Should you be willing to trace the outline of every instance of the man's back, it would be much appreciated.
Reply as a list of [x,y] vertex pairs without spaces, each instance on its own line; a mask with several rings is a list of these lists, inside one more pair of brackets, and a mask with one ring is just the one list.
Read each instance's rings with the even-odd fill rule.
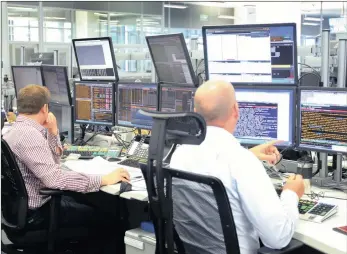
[[[209,126],[207,132],[205,141],[199,146],[183,146],[179,147],[172,157],[170,166],[173,168],[201,174],[211,175],[221,179],[226,189],[236,225],[241,253],[255,253],[259,246],[259,236],[267,246],[274,248],[280,248],[286,245],[290,240],[294,231],[294,222],[297,218],[297,212],[290,208],[287,216],[277,195],[260,161],[250,152],[242,147],[232,135],[223,129]],[[197,200],[191,197],[187,197],[192,205],[188,207],[181,206],[183,213],[192,214],[191,210],[198,205],[194,204]],[[295,209],[295,202],[297,202],[297,198],[294,193],[286,193],[290,196],[287,203],[293,203],[292,207]],[[215,246],[219,246],[220,238],[216,237],[215,239],[207,238],[210,241],[215,241]],[[285,228],[281,234],[277,234],[278,227]],[[216,254],[223,249],[214,250]],[[199,210],[192,213],[199,214]],[[272,207],[275,212],[270,212]],[[203,235],[198,238],[203,239]]]
[[[48,200],[47,198],[40,200],[36,197],[40,197],[39,190],[44,187],[44,185],[27,166],[21,157],[22,154],[29,153],[33,156],[39,156],[33,152],[26,150],[31,146],[27,145],[34,142],[45,140],[48,148],[48,142],[45,137],[46,132],[44,128],[34,121],[30,119],[20,116],[17,120],[12,126],[9,131],[5,133],[3,137],[9,145],[15,156],[17,162],[22,174],[27,190],[29,197],[29,207],[34,208],[40,206]],[[44,155],[52,157],[52,153]],[[45,160],[45,157],[40,159]]]

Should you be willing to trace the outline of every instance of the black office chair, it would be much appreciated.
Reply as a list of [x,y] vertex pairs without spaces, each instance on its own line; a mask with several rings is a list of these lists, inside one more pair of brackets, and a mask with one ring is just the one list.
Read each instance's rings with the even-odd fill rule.
[[48,189],[42,189],[39,194],[51,196],[50,205],[50,214],[48,226],[43,227],[37,220],[38,216],[34,213],[29,213],[28,204],[28,194],[19,168],[15,160],[14,155],[5,140],[1,139],[1,194],[2,228],[12,244],[4,244],[2,237],[1,245],[2,251],[8,254],[17,253],[55,253],[56,249],[56,245],[73,241],[82,239],[88,236],[89,231],[85,228],[58,228],[59,223],[58,221],[60,202],[63,191]]
[[[198,145],[204,140],[206,133],[206,124],[202,117],[196,113],[166,114],[155,112],[141,112],[153,117],[152,137],[150,143],[148,165],[139,164],[145,176],[149,198],[151,214],[153,218],[157,240],[156,254],[167,253],[197,253],[201,254],[222,253],[240,253],[236,229],[228,197],[223,184],[220,180],[214,177],[199,175],[168,168],[167,166],[162,167],[162,147],[166,139],[173,140],[175,144],[185,144]],[[274,250],[264,247],[258,250],[259,254],[273,253],[278,254],[290,253],[304,245],[296,240],[292,240],[288,246],[281,250]]]

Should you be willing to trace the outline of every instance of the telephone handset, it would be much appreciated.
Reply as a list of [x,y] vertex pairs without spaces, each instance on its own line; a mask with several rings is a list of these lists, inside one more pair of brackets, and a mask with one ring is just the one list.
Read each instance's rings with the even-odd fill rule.
[[131,142],[127,151],[127,157],[134,157],[147,159],[148,157],[148,149],[149,145],[145,143],[145,137],[141,137],[141,138],[138,142],[135,137]]

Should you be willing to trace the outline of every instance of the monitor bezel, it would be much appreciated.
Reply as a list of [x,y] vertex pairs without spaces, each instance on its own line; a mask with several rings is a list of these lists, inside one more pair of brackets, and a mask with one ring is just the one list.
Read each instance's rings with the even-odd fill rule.
[[67,92],[68,90],[68,102],[69,104],[62,103],[56,102],[51,100],[50,103],[57,105],[66,106],[72,106],[72,102],[71,93],[68,76],[68,70],[67,66],[57,65],[41,65],[41,69],[43,80],[43,86],[44,86],[48,89],[49,89],[47,85],[46,86],[46,81],[44,77],[44,71],[45,67],[49,68],[54,67],[63,68],[65,77]]
[[[75,57],[78,70],[81,82],[82,81],[102,82],[118,82],[119,80],[118,68],[116,62],[114,50],[113,46],[113,42],[111,37],[94,37],[92,38],[86,38],[72,39],[72,43]],[[77,55],[76,47],[75,42],[82,41],[92,41],[95,40],[108,40],[110,46],[111,56],[112,59],[115,76],[115,79],[106,80],[104,79],[83,79],[82,75],[81,74],[81,70],[79,62]]]
[[157,92],[156,107],[156,111],[158,111],[158,103],[159,89],[159,85],[158,83],[144,82],[118,82],[117,84],[116,97],[117,95],[116,113],[116,119],[115,121],[117,126],[125,127],[130,128],[137,128],[146,130],[150,130],[153,128],[151,127],[146,127],[148,128],[140,127],[142,128],[132,126],[125,124],[120,124],[118,120],[119,118],[119,101],[120,103],[119,96],[119,87],[125,85],[130,85],[128,86],[135,85],[152,85],[156,86]]
[[[14,84],[16,84],[14,72],[14,68],[20,67],[21,68],[39,68],[40,70],[42,85],[40,86],[44,86],[44,80],[43,73],[41,65],[12,65],[11,68],[13,82],[15,93],[16,98],[18,98],[18,95],[19,91],[17,91],[16,85]],[[26,86],[29,85],[31,84],[27,84]],[[38,84],[33,84],[36,85],[40,85]]]
[[[115,117],[116,111],[115,113],[116,97],[115,82],[99,81],[74,81],[73,85],[74,89],[73,104],[74,109],[73,112],[74,112],[73,117],[73,121],[75,124],[86,125],[104,126],[111,127],[115,126],[115,121],[116,115]],[[103,123],[96,123],[91,121],[89,122],[81,122],[78,120],[77,119],[77,112],[76,93],[76,83],[89,84],[96,84],[94,83],[101,84],[112,84],[112,92],[113,96],[112,105],[112,122],[111,124]]]
[[294,61],[293,65],[295,68],[294,75],[295,75],[294,79],[294,83],[256,83],[251,82],[247,83],[248,82],[229,82],[235,85],[246,85],[269,86],[298,86],[298,62],[297,49],[298,45],[297,40],[297,28],[296,23],[273,23],[269,24],[260,24],[238,25],[225,25],[203,26],[202,31],[204,51],[204,56],[205,74],[206,80],[209,80],[208,58],[207,55],[207,41],[206,32],[208,29],[239,28],[244,28],[267,27],[272,27],[291,26],[293,27],[294,57]]
[[[166,34],[158,35],[146,36],[146,41],[151,57],[160,85],[161,84],[181,85],[186,86],[197,87],[199,84],[197,76],[195,74],[194,70],[189,53],[186,42],[185,41],[183,33],[173,33],[171,34]],[[186,60],[188,67],[192,80],[193,84],[185,83],[179,83],[171,82],[160,80],[157,64],[155,60],[154,60],[152,48],[151,48],[149,40],[153,38],[163,38],[172,37],[176,37],[178,36],[179,37],[183,50]]]
[[[296,136],[297,120],[296,122],[297,116],[297,87],[291,86],[272,86],[266,85],[268,86],[260,85],[234,85],[235,90],[236,89],[254,89],[271,90],[276,91],[285,90],[289,90],[293,92],[293,96],[292,101],[293,104],[291,108],[292,110],[292,117],[291,115],[292,121],[291,140],[290,140],[292,144],[290,145],[285,145],[280,143],[276,144],[276,147],[281,148],[288,148],[286,147],[295,148],[296,146]],[[235,138],[239,141],[241,145],[246,146],[255,146],[260,144],[258,143],[244,143],[239,139],[235,136]],[[264,142],[262,143],[271,142],[271,140],[264,140]]]
[[307,87],[300,87],[298,88],[297,101],[297,127],[296,140],[297,148],[298,150],[307,151],[311,151],[327,153],[332,154],[347,154],[347,153],[339,151],[335,151],[326,149],[316,148],[311,147],[313,148],[302,147],[300,142],[301,140],[301,93],[303,90],[306,91],[333,91],[340,92],[338,91],[346,92],[347,94],[347,86],[346,88],[320,87],[309,87],[305,86]]
[[185,89],[195,90],[194,93],[195,94],[198,88],[197,87],[185,86],[174,86],[167,84],[160,84],[159,88],[157,104],[158,104],[158,106],[157,108],[159,112],[163,112],[161,111],[162,109],[162,96],[161,98],[162,92],[162,88],[178,89],[187,88]]

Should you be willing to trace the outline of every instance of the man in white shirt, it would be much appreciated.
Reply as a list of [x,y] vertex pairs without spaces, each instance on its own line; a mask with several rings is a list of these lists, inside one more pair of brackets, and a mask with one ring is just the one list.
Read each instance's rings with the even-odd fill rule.
[[[278,196],[271,181],[266,172],[260,160],[266,160],[273,164],[278,160],[279,154],[273,142],[255,147],[249,150],[242,147],[233,135],[239,116],[239,111],[233,86],[223,81],[208,81],[198,88],[194,98],[195,111],[203,116],[207,124],[207,132],[206,137],[202,144],[198,146],[182,145],[176,150],[171,159],[170,167],[195,173],[215,176],[223,182],[228,195],[236,227],[241,254],[256,254],[259,247],[259,237],[265,246],[275,249],[279,249],[288,245],[294,233],[295,226],[298,220],[298,201],[304,192],[304,185],[302,177],[298,175],[287,181],[280,198]],[[211,253],[220,253],[217,249]]]

